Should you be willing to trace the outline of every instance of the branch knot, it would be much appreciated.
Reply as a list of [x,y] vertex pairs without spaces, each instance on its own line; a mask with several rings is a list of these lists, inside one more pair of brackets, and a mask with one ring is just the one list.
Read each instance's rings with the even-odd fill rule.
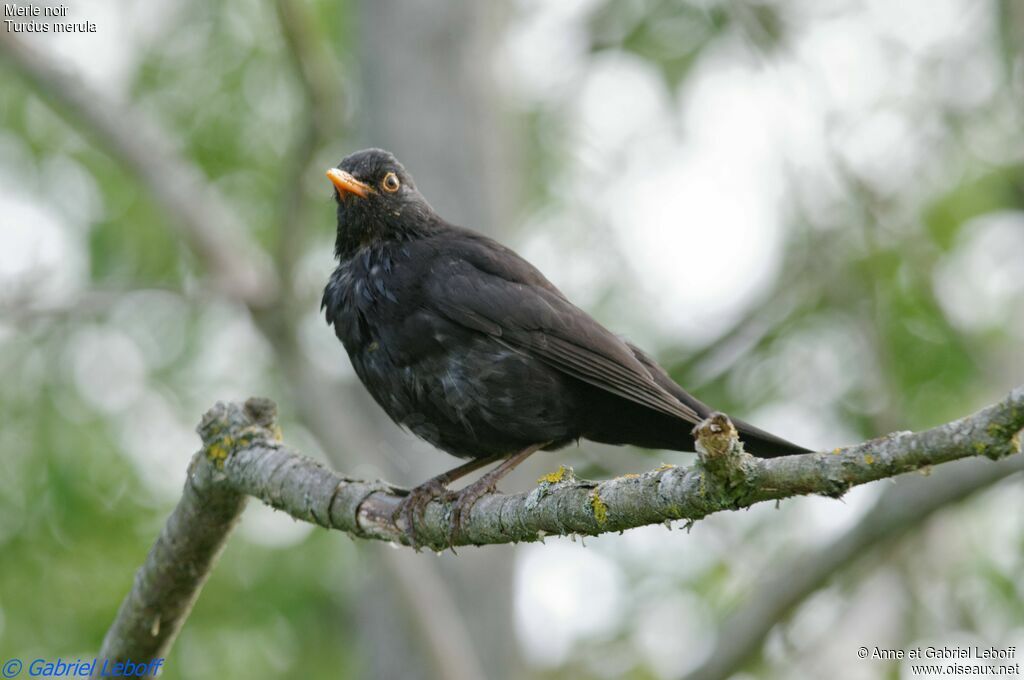
[[203,448],[207,458],[221,471],[234,450],[250,446],[258,441],[268,445],[275,445],[282,440],[282,433],[277,421],[277,406],[271,399],[254,397],[247,400],[242,408],[236,403],[226,404],[219,402],[205,414],[196,429],[203,442]]
[[727,501],[726,506],[736,506],[752,483],[755,473],[756,460],[744,451],[736,429],[730,419],[724,413],[715,412],[695,426],[692,431],[695,441],[700,466],[706,473],[706,481],[720,484],[722,493]]

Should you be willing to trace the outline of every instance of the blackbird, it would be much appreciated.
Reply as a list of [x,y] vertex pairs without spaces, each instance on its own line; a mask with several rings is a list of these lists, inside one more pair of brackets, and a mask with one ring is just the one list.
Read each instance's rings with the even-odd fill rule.
[[[533,266],[510,249],[479,233],[449,224],[433,210],[416,188],[412,177],[391,153],[376,148],[353,153],[327,172],[337,205],[336,268],[325,288],[321,306],[348,354],[357,375],[375,400],[395,422],[440,449],[470,461],[413,489],[395,512],[405,520],[404,529],[415,546],[414,525],[432,499],[449,494],[446,485],[480,467],[502,460],[501,464],[451,498],[450,538],[458,532],[463,514],[504,475],[538,449],[553,450],[582,439],[611,444],[693,451],[692,427],[713,410],[679,387],[651,357],[610,331],[572,303]],[[803,448],[739,420],[733,420],[750,454],[766,458],[807,452]]]

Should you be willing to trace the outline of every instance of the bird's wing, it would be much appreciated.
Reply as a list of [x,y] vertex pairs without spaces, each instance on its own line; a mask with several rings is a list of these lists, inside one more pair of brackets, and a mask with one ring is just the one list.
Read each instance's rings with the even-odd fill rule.
[[431,269],[424,283],[430,304],[451,321],[491,336],[510,347],[533,355],[568,375],[646,407],[695,423],[699,420],[697,413],[658,385],[627,344],[567,300],[530,265],[510,251],[505,250],[497,260],[481,259],[476,252],[463,253]]

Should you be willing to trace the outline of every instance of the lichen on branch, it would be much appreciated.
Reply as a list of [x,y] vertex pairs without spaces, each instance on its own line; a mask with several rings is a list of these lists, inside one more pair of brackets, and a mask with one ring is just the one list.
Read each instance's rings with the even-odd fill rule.
[[[694,428],[700,460],[691,468],[664,466],[652,471],[599,482],[577,479],[568,467],[542,477],[534,491],[510,495],[496,493],[483,497],[469,512],[454,545],[503,543],[535,540],[553,534],[597,534],[674,520],[696,521],[712,513],[798,495],[815,494],[838,497],[852,486],[961,458],[983,455],[995,460],[1020,450],[1020,432],[1024,425],[1024,388],[1018,388],[1002,401],[969,417],[919,433],[898,433],[846,448],[766,460],[747,455],[730,420],[723,414],[715,414]],[[209,457],[221,462],[223,435],[235,443],[223,464],[223,472],[234,491],[257,497],[300,518],[359,537],[407,543],[402,526],[396,526],[393,514],[404,493],[382,481],[368,482],[344,478],[279,443],[273,436],[247,441],[245,428],[239,429],[241,406],[220,405],[203,420],[206,431],[219,433],[205,441]],[[449,547],[447,502],[441,498],[428,505],[423,523],[416,527],[419,544],[439,550]]]
[[[759,502],[809,494],[839,497],[852,486],[964,458],[983,456],[995,460],[1020,452],[1024,419],[1024,387],[1017,388],[1002,401],[965,418],[918,433],[901,432],[843,449],[762,460],[745,453],[734,427],[725,414],[714,414],[694,429],[700,460],[689,468],[666,465],[642,474],[631,474],[600,482],[578,479],[567,466],[542,477],[533,491],[510,495],[495,493],[484,496],[465,514],[454,545],[492,544],[540,540],[549,535],[593,535],[675,520],[695,521],[715,512],[748,507]],[[405,492],[381,481],[359,481],[341,476],[283,444],[273,401],[251,399],[244,404],[218,404],[204,416],[198,428],[204,446],[192,459],[183,496],[150,552],[105,639],[101,655],[110,659],[151,658],[164,655],[189,611],[250,495],[303,521],[346,532],[353,537],[408,543],[408,535],[392,518]],[[416,525],[417,545],[442,550],[450,547],[448,502],[440,498],[427,506],[423,522]]]

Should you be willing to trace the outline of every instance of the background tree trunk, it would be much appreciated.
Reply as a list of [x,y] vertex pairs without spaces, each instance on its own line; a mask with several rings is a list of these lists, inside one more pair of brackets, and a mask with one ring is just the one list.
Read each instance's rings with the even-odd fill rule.
[[[509,149],[515,147],[512,128],[504,122],[492,72],[494,52],[506,15],[506,2],[479,3],[466,0],[420,3],[409,0],[387,0],[362,4],[360,23],[362,113],[357,128],[365,133],[365,145],[383,147],[396,154],[415,176],[420,189],[444,218],[499,238],[508,230],[516,187],[498,179],[520,177]],[[512,627],[513,561],[497,551],[460,550],[459,560],[442,559],[442,572],[461,605],[461,611],[489,678],[515,677],[520,671]],[[452,459],[403,435],[370,404],[381,425],[381,436],[389,449],[403,452],[400,470],[391,465],[389,479],[413,485],[452,466]],[[404,552],[397,558],[413,565],[426,557]],[[368,616],[389,614],[377,605],[364,608]],[[370,550],[389,550],[377,545]]]

